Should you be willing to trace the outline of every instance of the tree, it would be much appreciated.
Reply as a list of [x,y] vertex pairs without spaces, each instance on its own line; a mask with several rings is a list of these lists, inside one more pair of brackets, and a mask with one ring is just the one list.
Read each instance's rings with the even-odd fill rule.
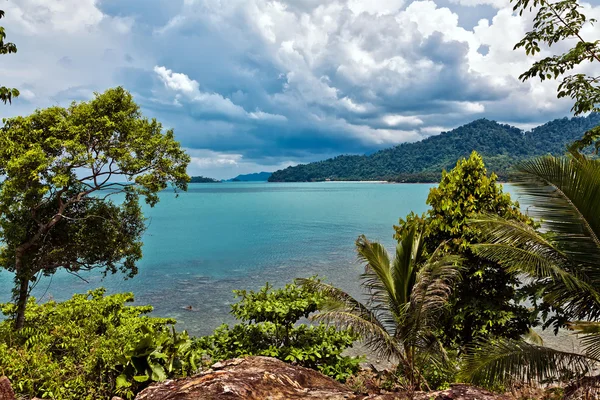
[[[138,272],[135,264],[141,257],[141,235],[145,227],[139,201],[141,195],[151,207],[159,201],[158,193],[171,183],[175,191],[187,189],[188,176],[186,170],[189,158],[174,139],[173,130],[164,131],[160,123],[143,117],[131,95],[119,86],[98,95],[91,101],[71,104],[69,108],[55,107],[35,111],[31,116],[6,119],[0,131],[0,174],[6,177],[0,188],[0,237],[3,243],[0,253],[1,266],[15,273],[16,329],[24,327],[24,312],[31,285],[42,275],[49,275],[61,268],[71,273],[99,268],[106,274],[121,271],[132,277]],[[116,195],[121,197],[111,202]]]
[[516,341],[489,342],[469,357],[464,372],[465,377],[475,382],[485,384],[504,383],[507,379],[542,382],[559,377],[567,372],[570,378],[576,378],[571,387],[598,385],[600,378],[585,376],[594,371],[600,362],[600,211],[600,161],[573,151],[566,157],[542,157],[520,164],[520,170],[524,175],[520,185],[524,194],[529,195],[536,205],[534,211],[536,216],[542,218],[545,235],[520,222],[484,216],[472,220],[471,225],[481,230],[487,240],[473,247],[477,254],[500,263],[508,270],[526,275],[538,283],[543,301],[549,305],[555,317],[549,319],[557,328],[566,327],[582,335],[583,354],[556,351],[545,347]]
[[454,290],[448,306],[448,311],[441,321],[441,333],[445,345],[462,349],[479,337],[488,335],[516,338],[527,332],[530,325],[530,314],[526,308],[517,304],[518,300],[517,286],[520,282],[515,275],[507,272],[497,263],[482,258],[471,252],[470,245],[482,241],[478,230],[467,224],[468,219],[479,213],[489,213],[509,219],[531,223],[530,219],[519,212],[518,203],[512,201],[508,193],[503,193],[501,186],[496,183],[496,175],[487,176],[487,171],[481,157],[474,151],[468,159],[462,159],[457,162],[456,167],[449,172],[444,171],[439,186],[431,189],[427,202],[431,207],[422,218],[412,214],[407,217],[407,221],[400,220],[400,225],[395,227],[397,240],[401,240],[407,229],[412,229],[412,224],[417,221],[424,225],[425,233],[424,245],[427,251],[432,252],[441,245],[445,251],[463,256],[465,260],[462,279]]
[[422,368],[444,360],[444,349],[433,333],[438,326],[439,316],[450,294],[452,285],[460,276],[460,256],[444,254],[441,247],[427,257],[424,247],[424,234],[421,226],[415,223],[405,229],[396,248],[396,256],[392,261],[382,244],[370,242],[363,236],[359,237],[356,243],[359,259],[366,263],[365,273],[360,277],[368,299],[366,305],[359,302],[343,291],[332,286],[310,280],[300,280],[303,284],[328,296],[332,300],[313,318],[352,329],[361,336],[366,345],[380,356],[399,362],[399,368],[406,381],[406,388],[409,392],[427,385]]
[[[513,9],[521,14],[525,11],[532,11],[536,8],[536,13],[532,30],[526,33],[525,37],[515,45],[515,49],[524,48],[527,55],[534,55],[541,52],[540,44],[545,44],[549,47],[555,44],[563,42],[572,42],[576,44],[563,54],[547,56],[537,61],[519,77],[524,81],[537,77],[542,81],[549,79],[561,79],[557,94],[558,98],[569,97],[575,101],[572,110],[576,115],[589,112],[600,112],[600,76],[591,76],[581,73],[568,74],[580,65],[590,62],[600,62],[600,40],[596,39],[591,41],[584,39],[581,32],[584,27],[592,25],[597,21],[588,18],[580,12],[581,6],[577,0],[512,0],[514,4]],[[573,146],[580,149],[589,146],[596,138],[600,137],[600,126],[596,126],[587,132],[582,140],[575,142]]]
[[[17,48],[15,44],[10,42],[5,42],[6,36],[4,27],[0,26],[0,54],[9,54],[17,52]],[[6,104],[7,102],[12,103],[12,99],[19,96],[19,91],[14,88],[8,88],[0,85],[0,101],[2,101]],[[0,10],[0,19],[5,16],[5,12],[2,10]]]

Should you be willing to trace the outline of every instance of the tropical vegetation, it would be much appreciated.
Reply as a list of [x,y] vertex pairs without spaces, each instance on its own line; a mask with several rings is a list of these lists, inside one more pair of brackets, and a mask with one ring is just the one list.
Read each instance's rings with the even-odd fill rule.
[[[126,304],[133,302],[133,295],[129,293],[106,295],[104,289],[96,289],[84,295],[76,295],[70,300],[60,303],[51,301],[38,305],[33,297],[28,300],[25,316],[25,324],[21,330],[14,330],[14,321],[6,320],[0,323],[0,375],[5,375],[12,381],[16,392],[22,396],[56,399],[90,399],[109,398],[113,395],[129,398],[153,381],[161,380],[174,375],[183,376],[197,369],[199,360],[190,351],[191,342],[185,333],[178,334],[173,329],[174,320],[147,316],[152,310],[152,306],[132,306]],[[6,316],[12,316],[17,306],[6,303],[1,309]]]
[[140,196],[152,207],[159,201],[158,193],[171,184],[175,190],[186,190],[189,179],[186,170],[190,158],[175,140],[172,130],[164,131],[160,122],[144,118],[131,95],[121,87],[111,89],[87,102],[74,102],[67,108],[57,106],[39,110],[28,116],[5,119],[0,131],[0,173],[3,177],[0,194],[0,265],[15,274],[16,328],[23,328],[25,309],[31,285],[45,275],[53,275],[59,268],[75,274],[81,271],[100,269],[106,274],[120,271],[131,277],[137,273],[136,263],[142,256],[141,236],[145,228],[140,202]]
[[464,268],[461,281],[457,284],[447,305],[447,313],[440,317],[440,335],[445,345],[456,350],[462,350],[481,337],[491,337],[517,338],[529,331],[535,319],[525,306],[520,304],[522,293],[517,288],[522,284],[516,275],[508,272],[497,263],[480,257],[471,250],[471,245],[482,241],[481,233],[466,222],[479,213],[485,213],[510,220],[519,221],[532,226],[534,221],[520,212],[518,203],[513,201],[508,193],[504,193],[495,174],[488,175],[481,156],[474,151],[468,159],[461,159],[450,172],[443,171],[441,180],[438,186],[431,189],[426,202],[431,207],[422,217],[411,213],[395,227],[396,239],[401,240],[406,229],[412,229],[412,225],[416,223],[423,227],[425,250],[431,252],[441,245],[446,253],[462,255]]
[[556,329],[567,328],[581,335],[582,353],[568,353],[529,343],[514,341],[499,341],[483,343],[469,358],[464,371],[464,376],[475,382],[488,385],[513,380],[542,382],[563,378],[570,379],[573,387],[594,385],[597,389],[597,379],[588,377],[600,361],[600,270],[598,266],[600,254],[600,162],[573,150],[566,158],[549,156],[528,161],[519,166],[524,178],[519,185],[524,194],[530,196],[536,205],[533,213],[542,220],[547,233],[541,233],[522,223],[500,219],[484,215],[472,221],[470,225],[481,230],[488,242],[473,246],[475,253],[501,263],[510,271],[528,276],[535,282],[540,300],[539,307],[547,312],[546,326],[552,326]]
[[[256,292],[240,290],[235,292],[240,301],[232,305],[232,314],[242,322],[231,327],[224,325],[216,329],[214,334],[197,339],[196,345],[213,361],[255,355],[268,356],[309,368],[313,368],[340,381],[344,381],[358,370],[361,358],[343,355],[342,352],[353,344],[358,337],[352,330],[346,329],[337,330],[324,324],[308,325],[304,323],[298,323],[301,318],[306,318],[323,307],[327,296],[306,286],[300,287],[294,284],[288,284],[284,288],[275,290],[268,284]],[[313,279],[305,280],[318,285],[320,281]]]
[[[97,289],[60,303],[54,301],[38,304],[33,297],[28,300],[25,316],[25,325],[19,330],[14,330],[14,321],[10,319],[0,322],[0,376],[5,375],[11,380],[17,393],[24,396],[65,400],[109,398],[114,395],[129,399],[151,383],[175,377],[184,377],[220,360],[253,355],[269,356],[302,366],[315,369],[342,382],[356,372],[362,359],[341,354],[358,338],[351,330],[338,330],[323,324],[315,325],[297,324],[299,318],[305,318],[320,308],[325,300],[322,294],[291,284],[277,291],[268,285],[256,292],[237,291],[239,302],[232,305],[232,314],[243,322],[232,327],[220,326],[212,335],[196,338],[175,330],[175,320],[148,316],[153,307],[127,305],[135,300],[132,293],[106,295],[105,289]],[[4,304],[1,309],[6,316],[14,315],[16,304]]]
[[461,257],[447,254],[440,247],[428,255],[425,250],[423,228],[415,222],[404,231],[396,248],[395,256],[392,260],[383,246],[362,236],[356,242],[359,259],[366,264],[361,280],[369,302],[363,304],[342,290],[314,280],[300,280],[303,286],[324,294],[330,299],[326,306],[315,316],[315,320],[328,322],[355,331],[375,354],[398,363],[398,371],[402,379],[402,386],[409,392],[428,387],[425,370],[433,365],[444,365],[447,361],[446,353],[441,343],[433,333],[454,284],[459,277]]
[[[577,0],[513,0],[514,12],[534,11],[533,29],[514,47],[532,55],[559,43],[575,43],[564,53],[539,59],[519,78],[560,79],[557,96],[574,99],[572,112],[589,116],[553,121],[529,132],[481,119],[444,134],[366,156],[345,156],[275,172],[270,181],[316,181],[328,179],[386,179],[400,181],[439,180],[426,201],[430,208],[424,215],[409,214],[395,228],[396,250],[392,258],[382,245],[360,236],[356,242],[357,255],[366,268],[361,278],[365,302],[314,277],[274,290],[269,284],[257,291],[235,291],[239,300],[230,311],[240,322],[233,326],[223,325],[208,336],[196,338],[175,330],[175,320],[149,316],[152,306],[133,306],[131,293],[107,295],[101,288],[60,303],[49,301],[40,305],[29,295],[33,284],[61,269],[72,274],[94,269],[134,277],[142,251],[141,237],[145,227],[140,198],[153,207],[169,184],[177,191],[185,191],[190,180],[185,170],[190,160],[170,130],[164,131],[160,123],[144,117],[128,92],[121,88],[111,89],[87,101],[39,110],[28,116],[6,119],[0,131],[0,241],[0,265],[15,275],[14,303],[0,305],[6,319],[0,322],[0,375],[8,375],[20,396],[59,399],[98,399],[118,395],[129,399],[152,382],[194,374],[214,361],[261,354],[320,371],[343,382],[358,371],[362,359],[343,352],[360,339],[373,353],[395,364],[394,380],[410,397],[417,390],[441,387],[460,379],[499,390],[517,384],[565,384],[565,395],[595,396],[600,390],[600,212],[600,160],[590,148],[600,149],[600,79],[574,70],[582,64],[600,61],[600,41],[585,41],[582,29],[595,23],[582,14]],[[581,338],[582,351],[576,352],[545,347],[530,329],[540,324],[543,329],[570,330]],[[525,216],[497,182],[498,177],[515,179],[521,193],[534,205]],[[0,55],[17,52],[0,26]],[[11,102],[19,90],[0,87],[0,101]],[[488,175],[484,162],[496,173]],[[247,179],[268,176],[264,172]],[[515,164],[519,173],[508,172]]]

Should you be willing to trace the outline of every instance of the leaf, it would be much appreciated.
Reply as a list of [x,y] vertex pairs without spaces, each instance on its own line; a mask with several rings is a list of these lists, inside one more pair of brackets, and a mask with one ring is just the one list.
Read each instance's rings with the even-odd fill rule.
[[123,374],[121,374],[116,378],[116,382],[117,388],[126,388],[131,387],[132,384],[129,382],[127,376]]
[[132,378],[137,382],[145,382],[149,380],[149,376],[147,375],[136,375]]
[[159,364],[155,363],[150,363],[149,361],[149,366],[152,372],[151,376],[153,381],[161,382],[167,379],[166,373],[165,372],[164,367]]

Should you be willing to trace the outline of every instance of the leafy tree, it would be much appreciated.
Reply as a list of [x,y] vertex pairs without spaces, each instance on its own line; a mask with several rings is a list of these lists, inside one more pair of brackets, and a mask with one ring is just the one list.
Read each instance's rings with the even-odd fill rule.
[[[544,44],[550,47],[556,44],[567,42],[576,44],[563,54],[547,56],[536,62],[519,77],[524,81],[538,76],[541,81],[548,79],[561,79],[557,94],[559,98],[570,97],[575,101],[572,110],[576,116],[583,113],[600,111],[600,77],[587,75],[582,73],[570,73],[578,66],[591,62],[600,63],[600,40],[593,37],[591,41],[585,39],[582,35],[583,28],[587,26],[593,26],[596,21],[588,18],[580,12],[582,7],[577,0],[511,0],[514,4],[513,9],[521,14],[525,11],[535,11],[533,29],[527,33],[523,39],[515,45],[515,49],[523,48],[528,56],[541,52],[540,44]],[[583,139],[574,144],[574,148],[583,148],[591,144],[596,138],[600,137],[600,126],[595,126],[586,133]]]
[[582,335],[583,354],[564,352],[533,344],[507,340],[485,343],[481,349],[470,356],[463,372],[464,377],[481,384],[491,385],[509,380],[542,382],[563,377],[576,378],[571,385],[573,389],[584,386],[597,388],[599,377],[585,377],[594,371],[600,363],[600,233],[600,161],[572,151],[568,157],[543,157],[520,164],[520,169],[524,175],[520,185],[524,194],[529,195],[536,205],[534,211],[536,216],[542,218],[545,235],[518,221],[509,221],[484,215],[473,220],[471,226],[482,231],[487,240],[473,247],[476,253],[496,262],[501,262],[509,271],[526,275],[538,283],[543,301],[551,306],[551,321],[556,328],[566,327]]
[[433,334],[437,326],[438,318],[446,303],[453,283],[458,279],[460,257],[443,254],[441,247],[429,257],[425,254],[423,229],[419,224],[413,224],[403,232],[396,249],[396,256],[392,261],[382,245],[368,241],[363,235],[356,242],[359,259],[366,263],[365,272],[361,278],[369,303],[362,304],[343,291],[332,286],[310,280],[302,280],[303,285],[326,295],[332,300],[314,319],[350,328],[361,336],[366,345],[383,357],[399,362],[398,368],[405,380],[405,387],[409,392],[427,385],[423,369],[444,361],[444,349]]
[[241,300],[232,306],[232,314],[243,322],[232,327],[225,325],[221,326],[211,335],[197,339],[193,347],[208,356],[214,361],[254,355],[274,357],[292,363],[317,370],[340,381],[344,381],[358,370],[360,358],[342,356],[342,352],[354,343],[356,337],[350,330],[338,330],[323,324],[315,325],[297,324],[299,319],[308,317],[322,306],[325,299],[323,295],[307,287],[299,287],[295,285],[287,285],[282,289],[273,290],[268,284],[257,292],[235,291]]
[[478,243],[482,239],[478,230],[467,223],[468,219],[479,213],[487,213],[531,224],[531,220],[519,212],[518,203],[512,201],[508,193],[503,193],[501,186],[496,183],[496,174],[488,175],[481,157],[474,151],[468,159],[462,159],[457,162],[456,167],[449,172],[444,171],[439,186],[431,189],[427,202],[431,207],[422,218],[412,214],[407,217],[407,221],[400,220],[400,225],[395,227],[397,240],[401,240],[414,223],[418,222],[424,226],[426,237],[424,241],[426,250],[432,252],[441,245],[444,251],[461,255],[465,258],[462,279],[457,285],[450,299],[446,316],[442,318],[440,331],[445,345],[461,349],[479,337],[491,335],[495,336],[516,338],[527,332],[530,325],[530,314],[526,308],[516,304],[519,298],[516,287],[520,283],[516,276],[505,271],[498,263],[481,258],[471,251],[471,244]]
[[[109,398],[114,395],[131,398],[151,382],[171,377],[185,376],[197,370],[195,355],[191,350],[191,342],[186,333],[171,332],[174,320],[146,316],[152,311],[152,306],[132,306],[126,304],[134,301],[133,294],[126,293],[107,296],[104,289],[97,289],[84,294],[74,295],[72,299],[59,303],[52,301],[38,305],[33,298],[29,299],[26,311],[27,326],[19,331],[14,331],[11,321],[7,320],[0,323],[0,373],[10,378],[17,393],[23,396],[69,400]],[[15,308],[15,304],[4,304],[2,310],[6,316],[12,314]]]
[[[164,132],[160,123],[144,118],[129,93],[120,87],[98,94],[89,102],[72,103],[69,108],[55,107],[35,111],[31,116],[6,119],[0,131],[0,174],[6,177],[0,188],[0,237],[4,245],[0,250],[0,262],[3,267],[15,273],[16,329],[24,327],[25,310],[31,282],[35,282],[41,275],[49,275],[61,268],[71,273],[100,268],[106,273],[121,271],[132,277],[137,273],[136,263],[141,257],[141,235],[145,227],[139,201],[141,195],[151,207],[159,201],[158,194],[171,182],[175,190],[186,190],[189,178],[185,172],[189,159],[174,139],[172,130]],[[117,194],[125,198],[118,202],[110,201]]]
[[[0,54],[9,54],[17,52],[17,48],[15,44],[10,42],[5,42],[6,38],[6,35],[4,27],[0,26]],[[0,85],[0,101],[2,101],[6,104],[7,102],[12,103],[12,99],[19,96],[19,91],[14,88],[8,88]],[[2,10],[0,10],[0,19],[5,16],[5,12]]]

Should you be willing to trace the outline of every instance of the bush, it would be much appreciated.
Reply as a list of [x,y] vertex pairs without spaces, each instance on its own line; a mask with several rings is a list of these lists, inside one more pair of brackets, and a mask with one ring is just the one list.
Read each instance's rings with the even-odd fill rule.
[[[186,333],[176,333],[172,327],[174,320],[144,316],[153,309],[149,306],[128,306],[124,304],[133,301],[133,295],[129,293],[105,296],[105,289],[96,289],[84,295],[76,295],[71,299],[62,303],[50,302],[38,306],[33,298],[28,303],[26,311],[26,326],[15,332],[13,321],[7,320],[0,323],[0,373],[9,377],[18,393],[26,396],[57,399],[93,399],[110,397],[115,394],[129,398],[153,381],[163,380],[168,377],[186,375],[196,369],[195,359],[190,347],[191,342]],[[5,315],[12,315],[15,305],[4,304],[1,309]]]
[[302,317],[306,318],[324,304],[326,300],[321,294],[295,285],[286,285],[284,289],[273,290],[268,284],[257,292],[236,291],[236,297],[242,297],[240,301],[232,306],[232,314],[243,322],[232,327],[224,325],[219,328],[211,335],[197,339],[193,347],[210,357],[214,361],[254,355],[268,356],[305,367],[315,369],[342,382],[358,370],[361,358],[344,356],[341,353],[358,338],[349,330],[341,330],[321,324],[317,325],[296,324]]

